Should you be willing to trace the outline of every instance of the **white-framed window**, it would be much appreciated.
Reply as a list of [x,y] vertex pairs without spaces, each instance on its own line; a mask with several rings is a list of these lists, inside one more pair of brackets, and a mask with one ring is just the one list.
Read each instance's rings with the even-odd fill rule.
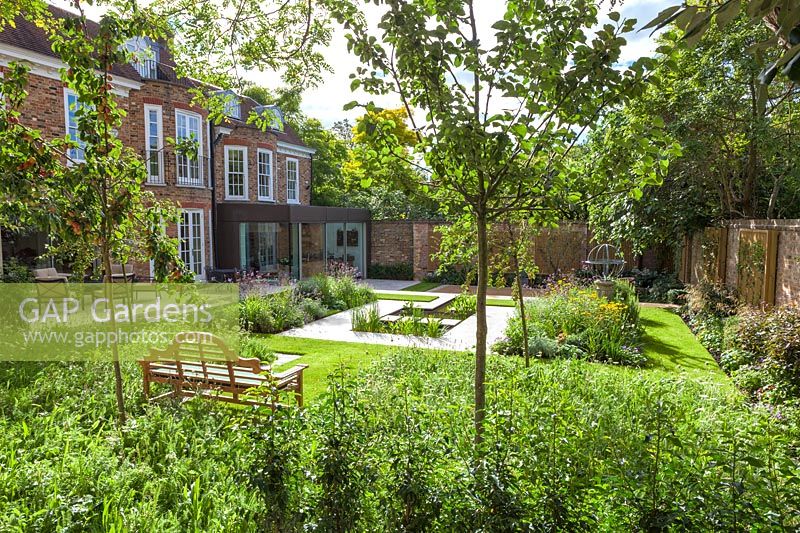
[[79,143],[79,147],[71,148],[68,153],[69,157],[72,161],[80,162],[85,160],[84,143],[80,142],[77,119],[77,112],[82,106],[78,99],[78,95],[71,90],[64,88],[64,101],[65,115],[66,131],[71,140]]
[[271,201],[274,199],[273,188],[273,152],[269,150],[259,148],[257,153],[258,159],[257,177],[258,185],[258,200],[265,201]]
[[144,37],[135,37],[127,40],[124,45],[127,50],[131,55],[131,64],[143,78],[153,79],[157,79],[158,75],[157,66],[160,61],[160,46],[150,38]]
[[224,114],[229,117],[237,119],[241,119],[241,109],[240,100],[234,95],[229,97],[225,102],[224,109]]
[[247,177],[248,173],[247,154],[247,148],[240,146],[224,146],[224,153],[225,177],[225,185],[226,199],[247,199],[248,189]]
[[180,212],[180,218],[178,226],[179,250],[180,256],[186,266],[200,279],[204,279],[204,238],[203,211],[200,209],[182,209]]
[[163,141],[162,110],[161,106],[155,105],[144,105],[145,127],[145,156],[148,172],[148,183],[153,184],[164,184],[163,153]]
[[195,154],[180,153],[176,154],[176,180],[178,185],[201,187],[203,186],[202,166],[203,148],[202,120],[199,114],[182,110],[176,110],[176,140],[180,141],[188,139],[195,141],[196,150]]
[[299,169],[299,163],[298,159],[292,158],[286,158],[287,202],[288,203],[299,203],[299,192],[300,188]]

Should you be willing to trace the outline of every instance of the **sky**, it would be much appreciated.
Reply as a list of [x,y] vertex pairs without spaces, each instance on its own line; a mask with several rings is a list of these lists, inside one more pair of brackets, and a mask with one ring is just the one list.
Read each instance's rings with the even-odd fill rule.
[[[354,72],[359,63],[357,59],[347,52],[344,29],[337,28],[329,45],[322,51],[333,72],[323,75],[324,80],[319,86],[307,89],[303,95],[302,109],[307,115],[318,119],[326,126],[330,127],[334,122],[347,118],[353,121],[364,111],[357,109],[343,112],[343,106],[354,99],[360,102],[374,101],[382,107],[396,107],[400,102],[390,97],[376,97],[360,91],[351,92],[349,75]],[[676,4],[678,0],[625,0],[623,4],[614,8],[621,12],[624,18],[634,18],[638,19],[637,30],[654,18],[664,8]],[[623,64],[653,53],[656,46],[648,31],[631,33],[621,59]],[[479,35],[491,35],[490,26],[502,16],[502,2],[498,0],[476,0],[476,18],[479,22]],[[275,77],[274,73],[252,73],[246,78],[260,85],[275,89]],[[370,23],[376,22],[381,14],[377,7],[370,5],[365,7],[365,14]],[[68,0],[51,0],[55,4],[68,9]],[[100,16],[99,8],[88,8],[89,15],[95,17]]]

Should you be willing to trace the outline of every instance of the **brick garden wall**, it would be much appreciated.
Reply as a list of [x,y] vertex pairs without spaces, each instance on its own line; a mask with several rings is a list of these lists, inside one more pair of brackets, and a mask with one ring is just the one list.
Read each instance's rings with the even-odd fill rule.
[[[445,223],[438,221],[421,220],[417,221],[402,220],[398,221],[372,221],[370,265],[412,264],[415,279],[421,279],[438,268],[439,264],[432,256],[438,252],[441,238],[436,228]],[[557,228],[544,229],[530,244],[540,273],[546,275],[559,271],[568,272],[581,268],[591,249],[595,244],[587,224],[566,222]],[[629,261],[627,267],[648,268],[658,270],[673,270],[673,253],[669,250],[648,250],[640,257],[633,257],[629,246],[623,244],[623,252]]]
[[776,246],[774,250],[767,246],[767,256],[774,254],[775,259],[774,268],[767,260],[755,266],[759,269],[765,269],[759,279],[766,278],[766,286],[761,296],[763,301],[777,305],[800,304],[800,219],[787,219],[783,220],[734,220],[729,222],[722,228],[709,228],[688,238],[684,246],[682,276],[686,282],[696,283],[701,280],[723,283],[742,292],[740,273],[746,266],[742,264],[742,235],[755,236],[763,236],[763,241],[767,242],[766,235],[772,234]]

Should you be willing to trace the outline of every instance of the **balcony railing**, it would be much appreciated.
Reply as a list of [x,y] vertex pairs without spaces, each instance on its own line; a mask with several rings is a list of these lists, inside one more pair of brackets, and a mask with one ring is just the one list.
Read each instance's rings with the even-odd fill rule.
[[142,77],[148,79],[158,79],[158,62],[154,59],[138,59],[131,64]]
[[152,185],[167,185],[189,187],[205,187],[210,173],[210,158],[206,156],[193,159],[182,157],[170,150],[153,153],[141,153],[149,176],[145,184]]

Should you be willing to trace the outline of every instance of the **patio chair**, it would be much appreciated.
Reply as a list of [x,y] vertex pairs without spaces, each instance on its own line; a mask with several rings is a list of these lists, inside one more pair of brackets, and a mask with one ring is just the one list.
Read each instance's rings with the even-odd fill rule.
[[111,274],[112,282],[125,282],[131,280],[131,281],[135,278],[135,274],[133,271],[133,266],[129,263],[124,265],[115,263],[111,267]]
[[59,273],[55,268],[49,267],[47,268],[33,269],[35,282],[44,283],[65,283],[68,281],[69,275],[64,273]]

